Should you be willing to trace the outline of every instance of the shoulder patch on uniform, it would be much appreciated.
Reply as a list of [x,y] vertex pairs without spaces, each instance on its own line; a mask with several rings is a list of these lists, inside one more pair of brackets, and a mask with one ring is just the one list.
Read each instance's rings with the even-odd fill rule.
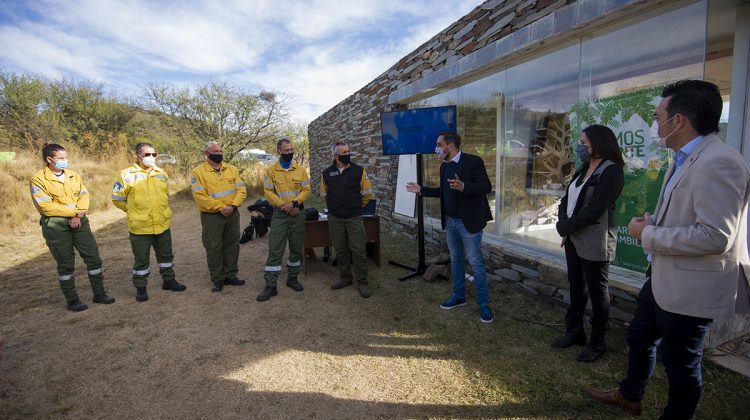
[[197,179],[194,175],[191,179],[191,184],[195,184],[197,181]]
[[120,193],[124,188],[123,184],[118,181],[116,181],[113,186],[113,192]]
[[39,186],[33,185],[31,188],[31,193],[34,195],[38,194],[43,191],[42,190]]

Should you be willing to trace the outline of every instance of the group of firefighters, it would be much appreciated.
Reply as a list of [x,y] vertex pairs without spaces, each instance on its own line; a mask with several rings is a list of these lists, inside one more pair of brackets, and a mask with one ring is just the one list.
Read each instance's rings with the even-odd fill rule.
[[[116,300],[105,293],[102,261],[87,216],[91,198],[79,174],[69,169],[66,151],[60,144],[45,144],[42,150],[45,167],[32,177],[30,184],[33,201],[41,216],[40,223],[45,241],[57,263],[58,280],[70,311],[83,311],[87,308],[76,292],[74,277],[74,248],[78,251],[86,266],[93,293],[93,303],[110,304]],[[172,211],[169,206],[168,174],[156,165],[157,152],[152,144],[140,143],[135,146],[135,164],[121,171],[112,188],[112,203],[126,213],[130,241],[134,259],[132,277],[138,303],[148,301],[147,286],[150,270],[150,252],[153,247],[162,281],[162,289],[178,292],[187,288],[176,280],[171,232]],[[243,286],[246,281],[238,277],[240,226],[239,208],[247,197],[247,190],[237,167],[223,161],[221,144],[211,141],[204,148],[205,161],[193,170],[191,176],[191,191],[200,213],[202,236],[213,293],[221,291],[225,285]],[[351,161],[350,149],[346,143],[339,141],[332,146],[333,164],[322,172],[321,194],[327,205],[330,234],[335,251],[340,279],[330,287],[335,290],[351,285],[356,281],[358,292],[364,299],[370,296],[367,279],[366,240],[361,210],[372,196],[372,187],[364,169]],[[294,162],[294,149],[290,140],[283,138],[277,142],[278,161],[267,169],[264,179],[264,196],[274,208],[270,231],[268,255],[264,269],[265,287],[257,297],[257,301],[266,301],[277,294],[277,280],[282,270],[283,255],[288,241],[287,286],[298,292],[304,289],[298,278],[300,269],[305,227],[304,203],[311,194],[310,180],[306,170]]]

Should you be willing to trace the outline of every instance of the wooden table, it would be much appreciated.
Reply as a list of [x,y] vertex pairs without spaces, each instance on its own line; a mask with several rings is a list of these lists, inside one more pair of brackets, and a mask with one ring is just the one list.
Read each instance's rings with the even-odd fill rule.
[[[329,231],[328,220],[305,221],[305,235],[302,256],[302,260],[304,267],[304,273],[307,274],[307,266],[306,261],[308,251],[306,250],[317,247],[328,247],[332,246],[332,242]],[[380,227],[379,216],[364,216],[363,219],[366,235],[366,242],[374,245],[374,251],[372,257],[379,268],[380,264]]]

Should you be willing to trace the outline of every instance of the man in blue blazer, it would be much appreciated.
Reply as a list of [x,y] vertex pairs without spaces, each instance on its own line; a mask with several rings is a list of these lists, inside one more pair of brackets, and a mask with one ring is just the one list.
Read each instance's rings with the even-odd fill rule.
[[427,197],[440,197],[441,217],[441,224],[446,233],[451,259],[453,289],[452,296],[440,305],[441,309],[450,310],[466,304],[465,289],[465,258],[472,268],[481,322],[491,323],[495,316],[489,305],[489,293],[481,246],[483,229],[492,217],[486,196],[492,188],[483,160],[478,156],[464,153],[460,150],[461,138],[456,132],[443,132],[438,136],[435,150],[442,162],[440,169],[440,187],[423,187],[415,183],[407,183],[406,190]]

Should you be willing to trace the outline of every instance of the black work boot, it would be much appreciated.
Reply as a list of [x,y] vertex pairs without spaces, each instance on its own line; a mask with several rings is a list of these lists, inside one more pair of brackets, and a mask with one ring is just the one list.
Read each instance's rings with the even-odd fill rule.
[[140,302],[144,302],[148,300],[149,298],[146,289],[146,287],[137,287],[136,300],[136,301]]
[[578,345],[581,346],[586,345],[586,337],[585,333],[582,329],[567,332],[560,338],[551,343],[551,347],[556,348],[568,348],[574,345]]
[[272,297],[277,295],[277,288],[275,287],[266,286],[262,292],[257,296],[256,300],[260,302],[269,300]]
[[583,326],[583,314],[575,311],[571,308],[566,312],[565,321],[565,334],[560,338],[551,343],[551,348],[568,348],[574,345],[578,345],[581,346],[586,345],[586,335]]
[[299,291],[298,292],[303,290],[303,288],[302,284],[298,281],[296,277],[288,277],[286,285],[295,291]]
[[219,292],[223,290],[223,281],[221,281],[213,283],[213,286],[211,290],[213,292]]
[[177,291],[182,291],[186,290],[186,286],[177,282],[176,280],[167,280],[169,281],[164,281],[162,287],[163,290],[169,290],[179,292]]
[[335,283],[331,286],[331,289],[336,290],[344,288],[352,285],[352,281],[349,281],[342,279]]
[[361,297],[366,299],[370,297],[370,294],[368,286],[369,285],[363,284],[359,285],[358,286],[358,290]]
[[588,363],[593,362],[605,353],[605,345],[602,343],[600,344],[592,342],[580,353],[577,359],[580,362],[584,362]]
[[78,300],[77,299],[67,304],[67,308],[71,311],[78,312],[86,310],[89,307]]
[[226,285],[240,286],[245,284],[245,280],[235,276],[233,277],[224,279],[223,284]]
[[93,297],[93,301],[94,303],[105,304],[111,304],[115,302],[115,299],[105,294],[100,294],[102,295],[97,295]]

